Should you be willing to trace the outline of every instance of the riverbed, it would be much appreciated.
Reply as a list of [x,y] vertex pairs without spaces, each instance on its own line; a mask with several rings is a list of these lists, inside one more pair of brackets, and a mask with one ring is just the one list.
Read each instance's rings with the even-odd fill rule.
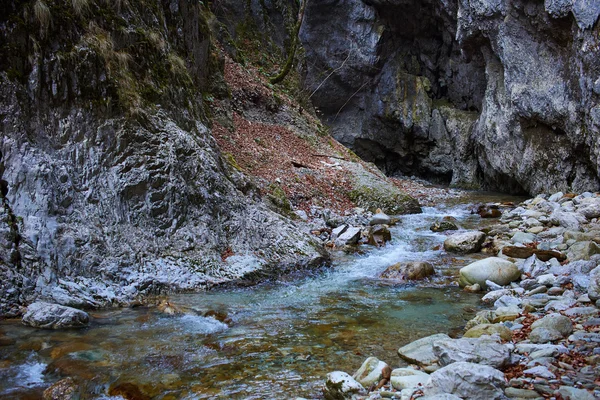
[[[423,214],[402,216],[398,224],[391,228],[393,240],[383,248],[363,247],[360,254],[335,253],[333,266],[307,275],[286,277],[250,288],[221,289],[203,293],[170,296],[168,302],[177,313],[169,314],[154,306],[92,312],[93,319],[89,328],[73,331],[42,331],[22,326],[19,321],[2,321],[0,328],[14,343],[0,347],[0,398],[41,398],[41,393],[54,382],[68,376],[80,383],[82,399],[106,399],[115,387],[129,388],[155,399],[206,399],[219,398],[246,399],[319,398],[325,375],[334,370],[355,371],[368,356],[375,356],[394,367],[405,365],[396,354],[397,348],[423,336],[438,333],[459,334],[467,321],[479,310],[480,295],[463,292],[454,282],[459,268],[486,255],[457,257],[444,252],[442,244],[446,234],[431,232],[428,226],[446,216],[453,216],[465,230],[495,223],[470,213],[472,207],[469,203],[423,208]],[[428,261],[436,267],[436,278],[416,284],[402,284],[377,278],[387,267],[401,261]],[[485,200],[506,200],[487,195]]]

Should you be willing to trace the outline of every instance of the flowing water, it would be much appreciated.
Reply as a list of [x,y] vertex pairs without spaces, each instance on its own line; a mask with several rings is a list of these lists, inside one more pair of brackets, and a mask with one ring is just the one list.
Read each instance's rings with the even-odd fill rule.
[[[454,258],[439,249],[446,235],[429,231],[430,224],[451,214],[468,230],[489,222],[469,213],[469,206],[425,208],[423,214],[404,216],[392,230],[393,241],[382,249],[367,248],[363,255],[338,255],[333,267],[308,276],[289,278],[251,288],[220,290],[203,293],[172,296],[168,300],[175,308],[187,310],[187,314],[169,315],[153,307],[94,312],[90,328],[73,331],[42,331],[21,326],[20,321],[3,321],[0,328],[15,344],[0,347],[0,398],[40,398],[42,391],[54,382],[69,375],[81,384],[81,398],[107,399],[111,388],[119,387],[131,394],[142,393],[156,399],[209,399],[216,398],[251,399],[318,398],[326,374],[334,370],[354,372],[368,356],[376,356],[394,367],[404,365],[396,354],[397,348],[421,337],[436,333],[458,333],[478,309],[480,296],[463,292],[452,283],[460,267],[482,255]],[[436,267],[437,277],[431,281],[414,285],[400,284],[378,279],[378,275],[390,265],[402,261],[422,261],[429,261]]]

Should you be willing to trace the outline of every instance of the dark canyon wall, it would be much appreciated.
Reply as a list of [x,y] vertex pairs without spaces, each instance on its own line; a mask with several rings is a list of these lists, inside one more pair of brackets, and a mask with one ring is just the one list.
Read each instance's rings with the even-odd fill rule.
[[600,2],[593,0],[445,0],[441,1],[373,0],[309,1],[301,36],[307,55],[306,86],[336,138],[366,159],[374,162],[388,174],[414,174],[464,187],[535,193],[562,190],[599,190],[600,152],[600,28],[598,21]]

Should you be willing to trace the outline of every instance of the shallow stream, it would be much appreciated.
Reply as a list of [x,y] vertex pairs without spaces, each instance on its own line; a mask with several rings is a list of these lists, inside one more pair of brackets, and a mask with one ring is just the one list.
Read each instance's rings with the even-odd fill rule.
[[[360,255],[339,254],[332,268],[307,276],[282,279],[250,288],[219,290],[206,293],[171,296],[168,301],[175,307],[191,313],[183,315],[169,315],[153,307],[94,312],[90,328],[74,331],[42,331],[21,326],[20,321],[3,321],[0,326],[5,335],[15,340],[15,345],[0,346],[0,398],[41,398],[42,391],[57,380],[70,376],[82,383],[82,398],[107,399],[110,387],[122,387],[158,399],[211,399],[216,398],[251,399],[318,398],[326,374],[334,370],[355,371],[368,356],[376,356],[394,367],[405,365],[396,354],[398,347],[424,336],[436,333],[458,334],[478,309],[480,295],[464,293],[453,282],[459,268],[472,260],[483,256],[454,257],[445,253],[441,245],[447,235],[429,231],[430,224],[448,215],[456,217],[463,228],[471,229],[495,222],[471,214],[468,204],[424,209],[424,214],[404,216],[392,230],[393,242],[382,248],[364,247],[365,253]],[[428,261],[435,265],[437,276],[433,280],[415,285],[399,284],[376,278],[386,267],[401,261]],[[487,201],[505,199],[485,197]]]

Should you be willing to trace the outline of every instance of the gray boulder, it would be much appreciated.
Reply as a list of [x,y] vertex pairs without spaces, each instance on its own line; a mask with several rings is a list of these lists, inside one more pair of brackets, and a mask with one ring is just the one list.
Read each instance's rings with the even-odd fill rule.
[[369,223],[371,226],[383,224],[388,225],[391,223],[391,217],[384,213],[376,213],[371,219]]
[[323,390],[325,400],[340,400],[349,399],[358,394],[363,395],[367,393],[367,392],[363,386],[346,373],[341,371],[336,371],[327,374],[325,386]]
[[588,295],[591,301],[595,301],[600,299],[600,266],[595,268],[591,271],[589,276],[590,280],[588,288]]
[[529,340],[533,343],[540,344],[550,343],[559,340],[563,338],[563,336],[560,332],[556,330],[551,328],[540,327],[532,330],[529,336]]
[[480,260],[470,264],[460,269],[459,285],[462,287],[477,283],[483,288],[487,287],[486,280],[489,280],[499,285],[506,285],[520,278],[521,273],[515,264],[502,258],[495,257],[491,257],[486,259]]
[[401,390],[410,388],[414,388],[420,385],[425,385],[429,379],[429,374],[412,368],[400,368],[392,370],[390,381],[393,387],[397,390]]
[[559,332],[564,338],[573,332],[573,327],[570,319],[560,314],[556,313],[551,313],[540,319],[535,321],[531,326],[532,330],[534,330],[537,328],[544,328],[553,329]]
[[437,363],[437,357],[433,351],[433,343],[440,340],[450,340],[449,336],[445,334],[437,334],[419,339],[404,346],[398,349],[398,353],[399,357],[407,362],[416,364],[423,367],[430,366]]
[[386,367],[389,371],[389,366],[385,362],[381,361],[375,357],[369,357],[361,366],[355,373],[352,377],[354,379],[364,387],[369,387],[374,384],[379,382],[382,378],[382,375]]
[[85,312],[74,308],[43,302],[37,302],[28,306],[27,311],[23,316],[22,320],[23,324],[37,328],[52,329],[81,328],[87,326],[90,320],[89,315]]
[[361,235],[361,229],[357,227],[349,227],[342,233],[341,233],[335,241],[335,245],[338,247],[342,247],[345,245],[356,245],[360,239]]
[[476,399],[497,400],[504,399],[504,390],[506,383],[502,372],[489,366],[465,362],[457,362],[442,368],[431,374],[430,380],[426,385],[424,389],[424,394],[428,396],[446,393],[452,394],[465,399]]
[[407,263],[397,263],[387,268],[381,275],[382,278],[398,280],[421,280],[435,274],[434,267],[430,263],[424,262],[409,262]]
[[508,364],[510,360],[510,351],[506,346],[488,337],[483,338],[468,338],[440,340],[433,343],[433,353],[438,357],[440,365],[444,366],[458,362],[467,362],[488,365],[497,368],[501,368]]
[[589,260],[591,256],[596,254],[600,254],[600,247],[595,242],[589,241],[584,241],[575,243],[570,247],[567,253],[568,258],[570,261],[585,260]]
[[449,252],[464,254],[473,253],[477,252],[481,250],[481,246],[485,238],[485,233],[477,231],[472,232],[457,233],[447,238],[444,242],[444,249]]

